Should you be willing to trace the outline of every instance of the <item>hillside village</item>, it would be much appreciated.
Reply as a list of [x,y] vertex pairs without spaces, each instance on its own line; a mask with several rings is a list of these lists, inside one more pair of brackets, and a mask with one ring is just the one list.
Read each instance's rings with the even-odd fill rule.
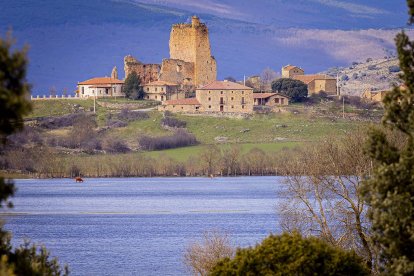
[[[209,39],[208,28],[197,16],[193,16],[189,24],[182,23],[172,25],[169,44],[170,58],[164,58],[160,64],[145,64],[129,55],[124,58],[125,79],[121,80],[118,75],[118,69],[114,67],[110,77],[96,77],[78,83],[75,98],[85,99],[89,98],[124,97],[123,89],[125,80],[132,72],[136,73],[140,80],[144,93],[143,99],[160,102],[158,110],[185,113],[237,113],[249,114],[254,112],[255,107],[265,106],[272,110],[278,110],[282,107],[290,104],[290,98],[279,91],[272,91],[270,84],[272,80],[268,80],[264,86],[260,76],[252,76],[242,81],[228,80],[217,80],[217,62],[212,54]],[[281,68],[281,77],[300,81],[307,86],[309,96],[321,94],[328,97],[337,98],[344,95],[361,97],[368,102],[381,102],[386,90],[390,88],[390,83],[398,84],[397,76],[399,69],[397,60],[392,58],[386,58],[380,61],[369,59],[364,63],[355,63],[348,68],[334,68],[319,74],[305,74],[305,70],[298,66],[292,65],[286,65]],[[33,99],[45,99],[38,97]]]

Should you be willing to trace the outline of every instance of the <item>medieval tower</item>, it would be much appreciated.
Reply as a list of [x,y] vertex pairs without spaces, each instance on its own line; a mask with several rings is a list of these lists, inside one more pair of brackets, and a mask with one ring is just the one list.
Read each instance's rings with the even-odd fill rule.
[[125,78],[134,70],[140,76],[142,83],[146,83],[157,80],[175,83],[183,85],[188,85],[201,86],[216,80],[217,74],[217,67],[215,59],[211,54],[208,30],[207,26],[199,21],[199,17],[193,16],[191,24],[177,24],[173,25],[170,35],[169,47],[170,51],[170,58],[163,60],[161,66],[158,64],[143,64],[131,56],[126,56],[124,60]]
[[209,40],[208,29],[206,25],[200,22],[199,18],[193,15],[191,24],[179,24],[173,25],[171,32],[169,44],[170,52],[170,59],[180,60],[194,64],[194,69],[193,84],[197,86],[209,83],[216,80],[217,73],[216,62],[214,58],[211,54],[210,44]]

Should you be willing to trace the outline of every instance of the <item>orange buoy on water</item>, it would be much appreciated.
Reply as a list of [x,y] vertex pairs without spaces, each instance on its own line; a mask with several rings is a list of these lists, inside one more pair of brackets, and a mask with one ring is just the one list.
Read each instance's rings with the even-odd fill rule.
[[75,180],[76,183],[80,182],[84,182],[84,180],[80,177],[76,177]]

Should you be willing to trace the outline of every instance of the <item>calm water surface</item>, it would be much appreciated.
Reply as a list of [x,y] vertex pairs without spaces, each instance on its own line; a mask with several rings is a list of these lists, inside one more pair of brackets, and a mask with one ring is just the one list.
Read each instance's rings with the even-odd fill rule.
[[140,178],[88,179],[83,183],[76,184],[70,179],[36,180],[16,180],[18,191],[13,200],[15,207],[10,211],[16,214],[8,217],[5,228],[13,232],[13,241],[16,246],[29,236],[32,241],[46,245],[53,255],[58,257],[61,263],[69,263],[72,275],[188,275],[182,262],[185,249],[191,241],[200,239],[204,231],[216,229],[226,231],[236,245],[243,246],[254,245],[272,232],[277,233],[277,221],[276,208],[277,200],[276,191],[282,187],[282,177],[239,177],[237,178]]

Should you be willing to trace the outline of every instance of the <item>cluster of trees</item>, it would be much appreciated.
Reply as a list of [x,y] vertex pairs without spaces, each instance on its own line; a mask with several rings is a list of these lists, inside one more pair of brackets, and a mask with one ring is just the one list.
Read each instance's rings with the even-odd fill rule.
[[198,143],[196,137],[192,134],[183,129],[178,129],[171,135],[157,137],[145,136],[147,135],[142,136],[137,140],[141,148],[145,150],[162,150],[195,145]]
[[284,95],[288,97],[289,97],[291,102],[298,102],[302,101],[307,97],[308,93],[308,89],[306,84],[298,80],[287,78],[281,78],[272,82],[271,87],[273,92],[276,92]]

